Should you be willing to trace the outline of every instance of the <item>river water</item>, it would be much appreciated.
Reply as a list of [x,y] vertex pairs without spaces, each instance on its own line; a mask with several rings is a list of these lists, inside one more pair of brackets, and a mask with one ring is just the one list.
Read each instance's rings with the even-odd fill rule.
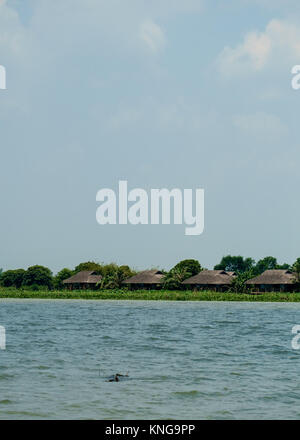
[[[6,329],[6,350],[0,350],[0,419],[300,419],[300,351],[291,348],[291,328],[300,322],[300,303],[180,302],[138,301],[32,300],[8,300],[0,300],[0,325]],[[128,377],[118,382],[107,382],[114,373],[128,373]]]

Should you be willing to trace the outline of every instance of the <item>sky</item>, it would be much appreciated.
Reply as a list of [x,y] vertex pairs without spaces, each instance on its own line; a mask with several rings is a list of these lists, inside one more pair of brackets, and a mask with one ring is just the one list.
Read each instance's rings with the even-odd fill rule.
[[[292,263],[300,256],[300,202],[298,198],[300,155],[300,92],[291,87],[291,68],[300,63],[300,5],[298,0],[105,0],[0,0],[0,64],[6,67],[7,90],[0,90],[0,150],[1,154],[0,191],[0,265],[4,270],[42,264],[56,272],[64,267],[73,268],[82,261],[114,262],[142,269],[155,267],[169,269],[182,259],[195,257],[204,267],[211,268],[226,254],[250,256],[256,260],[269,255],[277,257],[278,261]],[[99,225],[96,221],[96,192],[103,187],[117,190],[119,180],[127,180],[129,189],[142,188],[148,191],[152,188],[203,188],[205,192],[205,228],[202,235],[186,237],[183,225]]]

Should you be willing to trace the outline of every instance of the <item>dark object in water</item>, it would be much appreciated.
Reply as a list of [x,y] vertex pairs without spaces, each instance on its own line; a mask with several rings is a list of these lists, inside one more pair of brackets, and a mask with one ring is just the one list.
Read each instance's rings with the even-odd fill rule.
[[106,381],[109,382],[118,382],[120,381],[119,377],[128,377],[128,373],[125,374],[125,375],[118,373],[116,374],[111,378]]
[[110,379],[107,381],[112,382],[118,382],[119,380],[118,375],[116,374],[113,379]]

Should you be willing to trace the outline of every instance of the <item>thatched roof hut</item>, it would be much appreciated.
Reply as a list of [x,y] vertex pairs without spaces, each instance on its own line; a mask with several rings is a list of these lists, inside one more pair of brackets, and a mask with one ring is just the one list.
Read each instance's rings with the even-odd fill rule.
[[223,270],[204,270],[199,273],[183,281],[182,284],[187,286],[188,285],[198,288],[205,289],[211,289],[215,290],[220,289],[225,289],[229,287],[233,279],[237,275],[233,272],[227,272]]
[[160,287],[163,281],[164,274],[161,271],[157,270],[145,270],[147,271],[142,271],[135,275],[123,281],[123,284],[129,286],[133,288],[155,288]]
[[262,290],[292,290],[293,285],[295,285],[296,279],[296,274],[289,270],[277,269],[272,270],[266,270],[260,275],[251,279],[247,280],[245,284],[249,286],[255,286]]
[[67,285],[68,287],[72,289],[73,287],[84,288],[92,288],[94,287],[101,281],[102,277],[101,275],[97,275],[94,271],[81,271],[76,274],[63,281],[63,284]]

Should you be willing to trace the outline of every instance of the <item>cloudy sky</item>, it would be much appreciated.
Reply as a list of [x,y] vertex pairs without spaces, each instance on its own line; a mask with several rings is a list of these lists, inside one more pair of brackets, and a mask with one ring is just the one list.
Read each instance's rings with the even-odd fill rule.
[[[138,269],[156,266],[167,269],[183,258],[196,258],[209,269],[228,253],[260,258],[269,255],[275,255],[280,262],[293,262],[300,254],[300,202],[298,195],[300,184],[300,92],[291,88],[291,67],[300,63],[300,5],[298,0],[28,0],[0,0],[0,62],[7,70],[7,90],[0,90],[1,206],[0,266],[4,269],[43,264],[56,271],[63,267],[73,267],[81,261],[91,260],[129,264]],[[96,193],[101,188],[117,189],[118,180],[127,180],[130,188],[205,188],[205,230],[201,236],[184,236],[184,225],[99,225],[96,221]]]

